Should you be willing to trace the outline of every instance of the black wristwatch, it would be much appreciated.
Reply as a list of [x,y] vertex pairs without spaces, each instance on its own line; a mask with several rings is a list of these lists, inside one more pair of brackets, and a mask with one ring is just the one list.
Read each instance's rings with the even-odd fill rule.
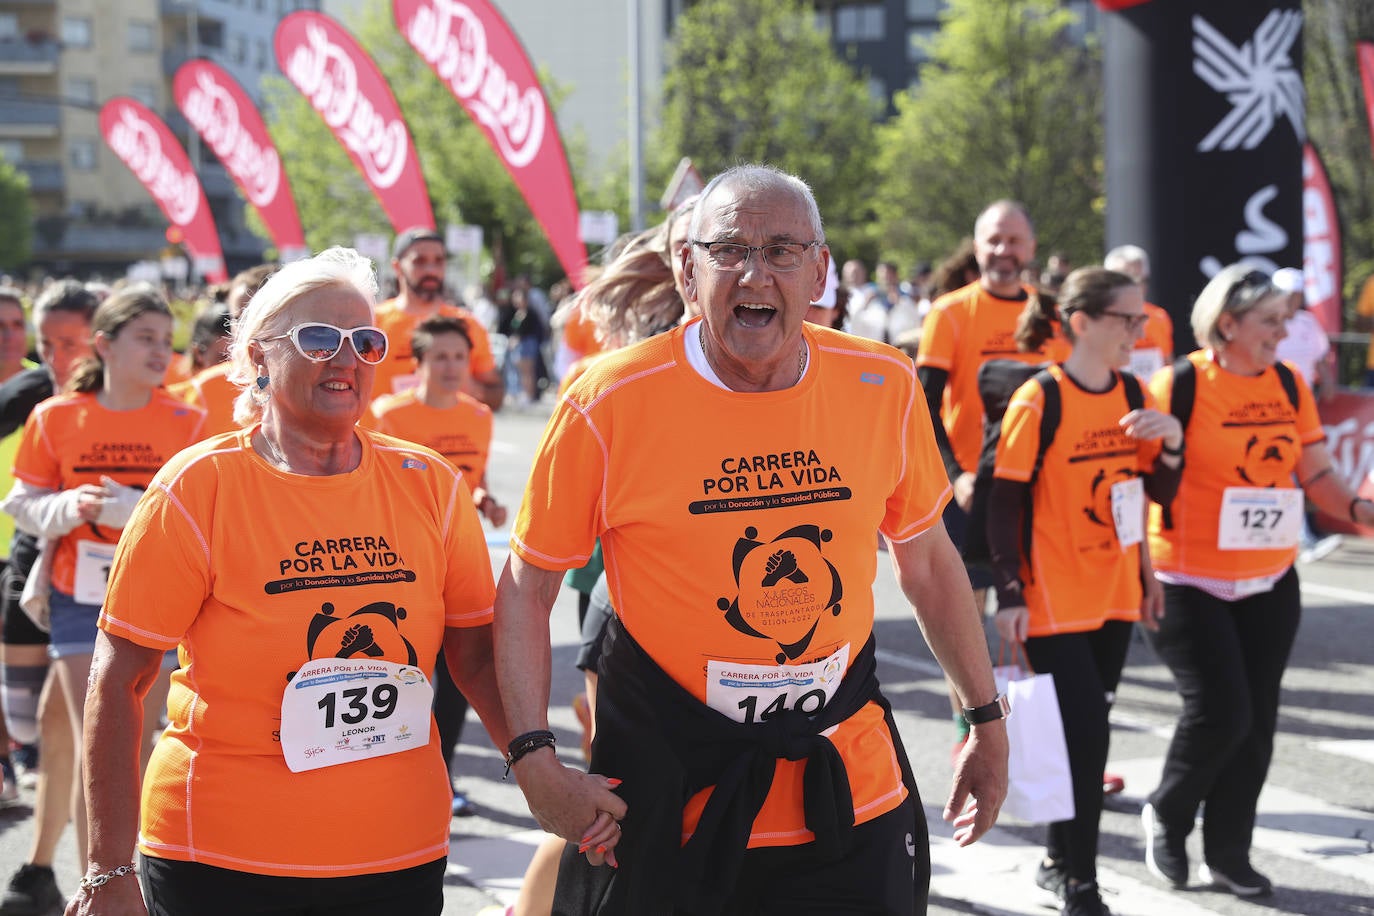
[[1011,711],[1010,703],[1005,695],[999,694],[994,700],[987,704],[975,707],[962,707],[962,713],[965,721],[972,726],[1003,719],[1009,716]]

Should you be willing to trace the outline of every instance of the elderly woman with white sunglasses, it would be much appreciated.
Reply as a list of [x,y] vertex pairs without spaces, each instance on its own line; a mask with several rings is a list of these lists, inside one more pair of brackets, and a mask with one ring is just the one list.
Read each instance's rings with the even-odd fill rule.
[[[387,336],[372,324],[376,287],[370,263],[349,249],[332,249],[282,268],[255,296],[234,331],[231,378],[245,388],[235,407],[242,429],[207,440],[177,455],[161,470],[127,526],[111,571],[87,710],[90,864],[71,914],[440,913],[452,793],[433,725],[428,671],[442,644],[451,673],[502,748],[509,740],[493,673],[490,628],[494,586],[477,513],[456,469],[431,450],[355,427],[370,398],[376,364],[386,355]],[[159,741],[136,801],[139,704],[163,651],[175,645],[181,658],[169,696],[169,727]]]

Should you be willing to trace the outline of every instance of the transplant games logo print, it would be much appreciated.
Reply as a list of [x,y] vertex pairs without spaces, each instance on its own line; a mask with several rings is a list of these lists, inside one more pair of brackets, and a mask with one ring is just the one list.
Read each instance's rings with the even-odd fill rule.
[[774,641],[781,651],[775,657],[778,664],[799,658],[809,647],[821,619],[827,611],[837,617],[841,611],[842,583],[836,569],[822,553],[822,545],[832,540],[832,532],[815,525],[797,525],[768,542],[760,541],[757,527],[748,526],[733,548],[732,565],[737,588],[736,597],[721,597],[716,604],[733,628],[744,634]]
[[1238,47],[1200,16],[1193,16],[1193,72],[1212,89],[1225,96],[1231,107],[1225,116],[1198,144],[1198,151],[1254,149],[1269,135],[1279,117],[1287,117],[1300,142],[1305,141],[1305,106],[1302,74],[1294,67],[1291,52],[1302,28],[1302,12],[1273,10],[1268,14],[1250,40]]

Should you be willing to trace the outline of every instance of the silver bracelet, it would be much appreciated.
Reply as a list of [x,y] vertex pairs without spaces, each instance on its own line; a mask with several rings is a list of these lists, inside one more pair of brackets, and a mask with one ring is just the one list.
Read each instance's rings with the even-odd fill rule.
[[78,885],[79,889],[97,888],[116,878],[136,873],[136,867],[132,862],[115,868],[107,872],[92,876],[88,875],[81,878]]

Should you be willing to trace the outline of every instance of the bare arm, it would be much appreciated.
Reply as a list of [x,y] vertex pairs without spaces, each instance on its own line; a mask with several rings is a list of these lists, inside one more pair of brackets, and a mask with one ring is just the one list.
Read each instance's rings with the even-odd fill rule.
[[[919,537],[890,545],[890,553],[900,587],[913,605],[918,622],[927,641],[965,706],[980,706],[995,700],[996,692],[985,636],[978,622],[982,617],[975,612],[968,578],[958,553],[941,523]],[[1004,722],[998,720],[974,726],[956,769],[954,784],[943,815],[956,826],[955,840],[962,846],[975,842],[994,824],[1007,790],[1007,736]]]
[[[494,625],[496,673],[509,732],[516,736],[548,727],[547,715],[551,675],[549,616],[563,578],[562,572],[540,569],[512,554],[498,584]],[[604,846],[608,854],[620,837],[617,823],[627,811],[624,802],[611,790],[618,782],[563,766],[552,748],[539,748],[511,767],[533,814],[543,829],[577,843],[598,864],[597,846]]]
[[508,728],[497,681],[494,654],[493,627],[489,625],[469,628],[449,627],[445,629],[443,647],[446,664],[455,684],[476,711],[494,744],[503,754],[514,734]]
[[[139,800],[139,744],[143,731],[143,698],[159,674],[163,652],[102,632],[97,635],[85,711],[83,765],[89,832],[89,875],[102,874],[133,861],[138,824]],[[69,905],[68,914],[141,914],[146,913],[136,878],[125,876],[111,880],[98,888],[81,890]]]
[[495,368],[481,375],[470,375],[466,386],[467,392],[485,404],[494,412],[499,411],[503,404],[505,393],[505,386],[499,368]]
[[1374,523],[1374,503],[1364,500],[1354,504],[1355,517],[1351,517],[1352,501],[1357,495],[1336,472],[1324,442],[1319,441],[1304,446],[1297,467],[1297,475],[1308,498],[1322,511],[1336,518],[1349,518],[1359,524],[1368,526]]

